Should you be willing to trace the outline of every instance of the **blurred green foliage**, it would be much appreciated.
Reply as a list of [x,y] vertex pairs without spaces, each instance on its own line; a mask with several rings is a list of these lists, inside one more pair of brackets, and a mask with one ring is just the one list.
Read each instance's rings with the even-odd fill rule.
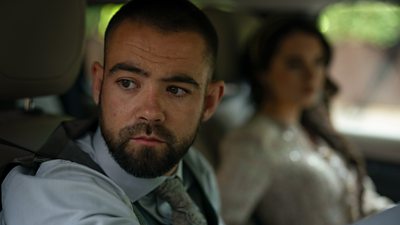
[[400,6],[383,2],[365,1],[357,1],[355,2],[343,2],[334,4],[329,6],[322,11],[319,18],[319,25],[322,32],[333,42],[348,40],[355,40],[372,44],[383,48],[390,47],[399,42],[400,34]]

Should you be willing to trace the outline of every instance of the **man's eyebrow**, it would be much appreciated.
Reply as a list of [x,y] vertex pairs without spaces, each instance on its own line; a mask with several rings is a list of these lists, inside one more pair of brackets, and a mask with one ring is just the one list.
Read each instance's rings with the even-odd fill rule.
[[148,72],[147,72],[140,68],[132,64],[128,63],[117,63],[109,70],[110,74],[112,74],[119,70],[126,71],[137,74],[145,76],[148,76]]
[[161,81],[168,82],[174,82],[185,83],[193,85],[194,87],[198,89],[200,86],[200,84],[195,80],[191,77],[185,74],[176,74],[166,78],[161,79],[163,80]]

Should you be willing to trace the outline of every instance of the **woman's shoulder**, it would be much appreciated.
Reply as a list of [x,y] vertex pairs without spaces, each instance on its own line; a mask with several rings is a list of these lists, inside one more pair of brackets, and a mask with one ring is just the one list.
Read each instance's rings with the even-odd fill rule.
[[265,139],[271,137],[271,138],[275,137],[279,135],[279,130],[277,126],[268,118],[264,116],[257,114],[253,116],[247,121],[247,122],[229,132],[226,138],[237,139],[241,137],[245,137],[248,138],[249,136],[254,138],[258,137],[262,139]]
[[265,152],[273,149],[271,146],[275,146],[277,141],[281,140],[280,139],[279,129],[267,118],[263,117],[259,115],[253,115],[247,122],[240,126],[230,131],[223,139],[221,143],[222,148],[229,148],[232,153],[232,149],[237,149],[240,151],[248,151],[253,148],[257,152]]

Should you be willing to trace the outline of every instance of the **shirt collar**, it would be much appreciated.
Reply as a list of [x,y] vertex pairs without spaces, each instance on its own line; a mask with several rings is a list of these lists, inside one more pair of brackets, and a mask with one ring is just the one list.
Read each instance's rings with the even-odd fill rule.
[[[162,176],[154,178],[142,178],[136,177],[128,173],[122,168],[119,165],[114,159],[110,153],[103,137],[101,133],[100,127],[99,126],[93,136],[91,145],[93,153],[93,159],[104,171],[109,178],[114,181],[117,185],[123,189],[133,203],[151,192],[168,178],[168,176]],[[182,162],[180,160],[176,173],[170,177],[178,176],[183,181]]]

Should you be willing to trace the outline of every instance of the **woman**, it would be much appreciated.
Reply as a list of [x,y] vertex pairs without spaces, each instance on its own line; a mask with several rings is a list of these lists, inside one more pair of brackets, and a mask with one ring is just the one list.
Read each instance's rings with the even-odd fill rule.
[[252,223],[274,225],[294,224],[299,225],[325,225],[348,224],[364,216],[385,208],[391,205],[390,200],[377,195],[370,180],[365,174],[364,163],[360,157],[331,126],[328,113],[329,100],[336,91],[336,87],[326,75],[331,56],[330,46],[314,24],[303,17],[276,19],[263,25],[250,40],[244,59],[246,75],[252,89],[252,97],[256,113],[245,125],[227,135],[222,142],[220,155],[221,159],[217,172],[221,192],[223,217],[228,225]]

